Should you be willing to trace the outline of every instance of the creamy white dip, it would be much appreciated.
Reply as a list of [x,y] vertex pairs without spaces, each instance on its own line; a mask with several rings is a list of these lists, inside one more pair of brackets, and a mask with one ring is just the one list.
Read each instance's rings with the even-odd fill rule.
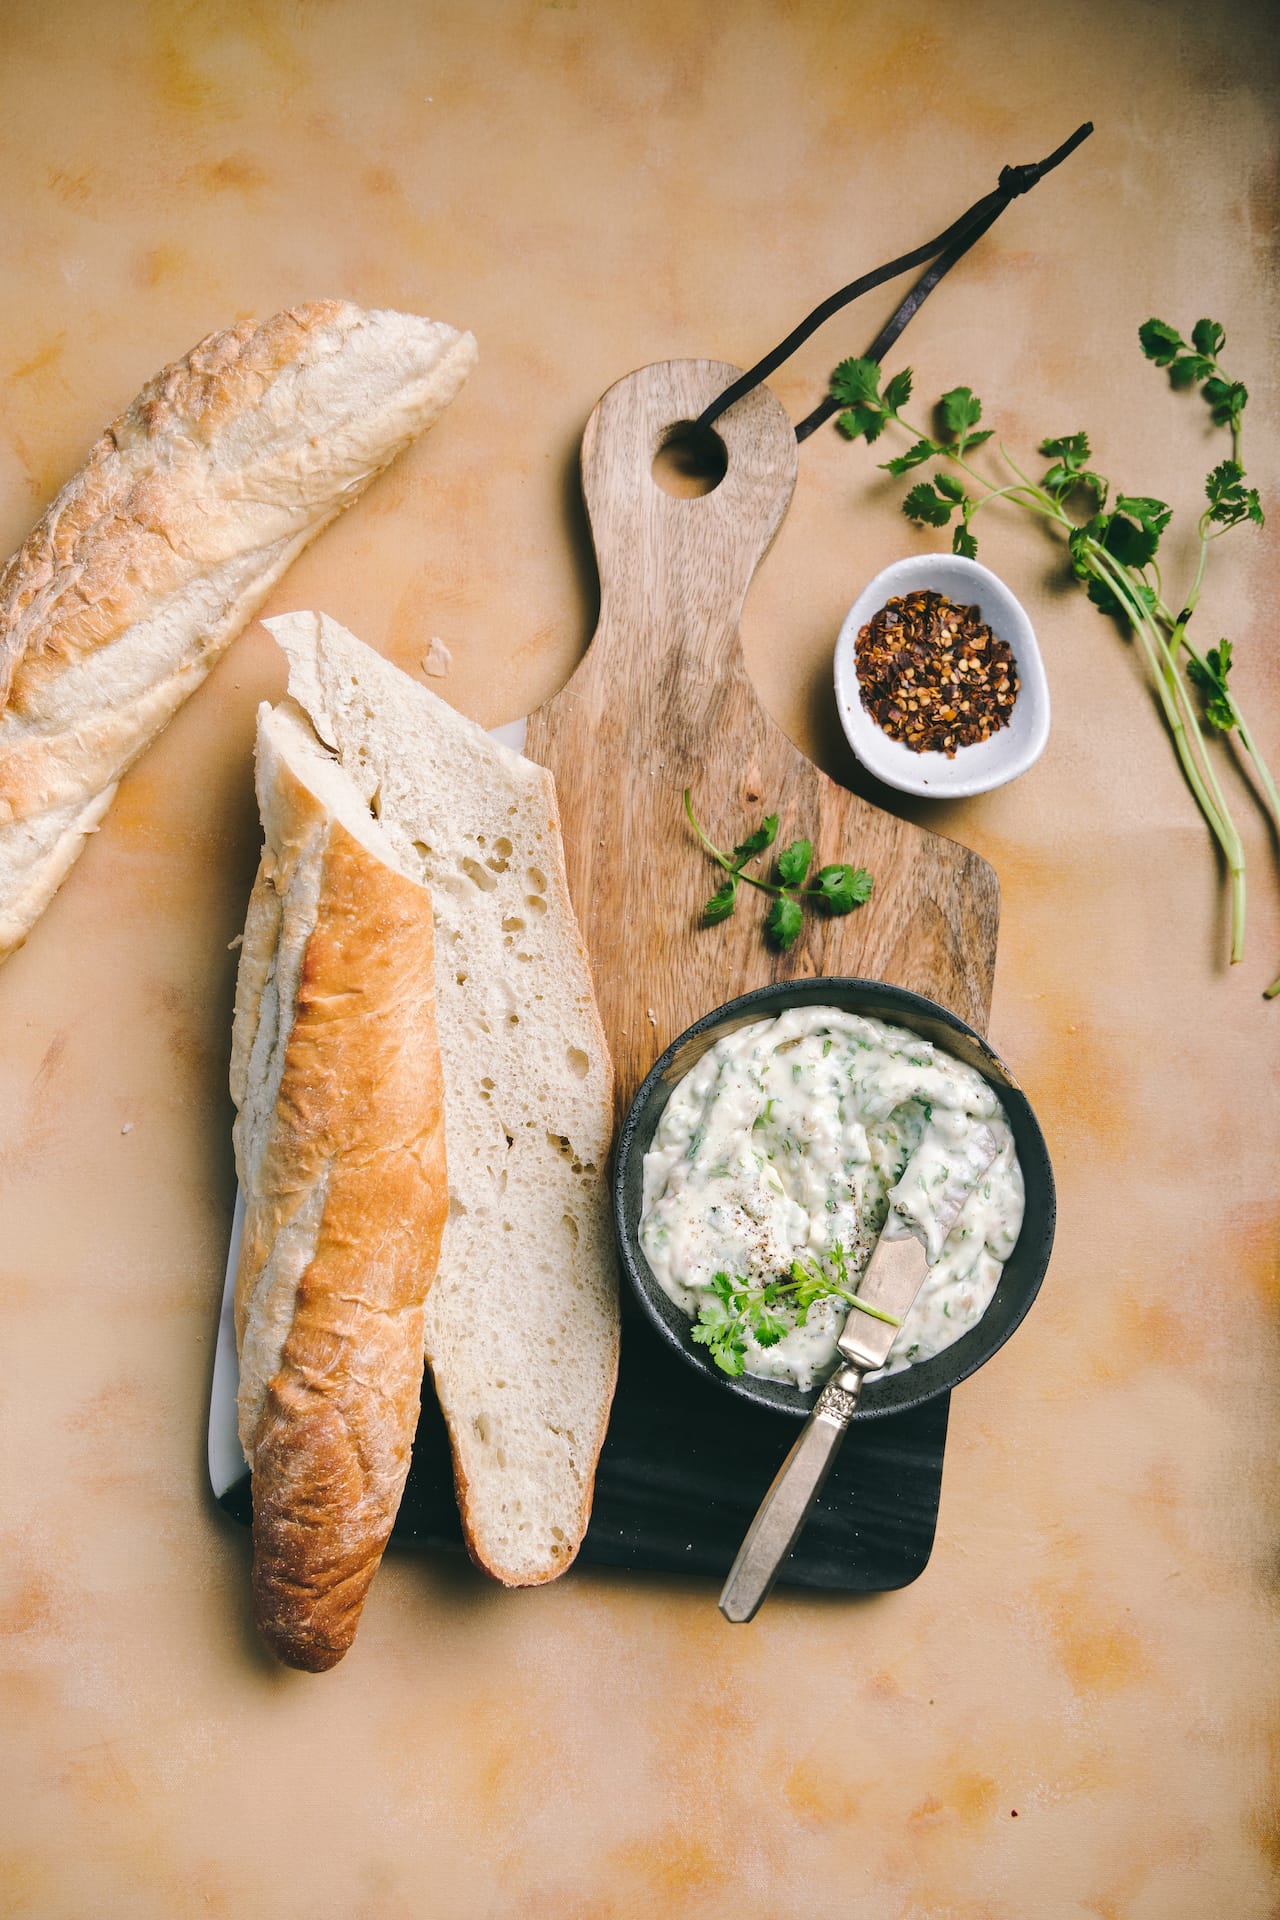
[[[702,1308],[714,1309],[716,1275],[755,1289],[788,1278],[796,1259],[829,1273],[842,1251],[853,1292],[892,1209],[891,1231],[913,1230],[931,1255],[930,1272],[878,1378],[943,1351],[981,1318],[1022,1227],[1023,1183],[1008,1122],[993,1090],[978,1073],[907,1030],[832,1008],[805,1007],[741,1029],[717,1041],[674,1089],[645,1158],[640,1242],[649,1264],[666,1294],[696,1322]],[[813,1302],[802,1325],[792,1290],[783,1288],[769,1311],[784,1321],[783,1336],[767,1347],[745,1331],[742,1370],[808,1388],[833,1370],[848,1305],[830,1297]],[[956,1188],[983,1124],[993,1131],[999,1148],[943,1240],[933,1207]]]

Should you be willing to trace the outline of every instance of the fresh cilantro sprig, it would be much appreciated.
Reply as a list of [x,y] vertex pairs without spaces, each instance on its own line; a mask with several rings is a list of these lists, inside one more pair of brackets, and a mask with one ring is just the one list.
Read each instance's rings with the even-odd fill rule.
[[1139,327],[1139,339],[1143,354],[1157,366],[1168,369],[1171,385],[1178,390],[1200,384],[1215,424],[1229,426],[1236,435],[1249,395],[1243,384],[1226,378],[1216,358],[1225,344],[1225,331],[1218,322],[1203,318],[1194,325],[1190,346],[1169,324],[1154,318]]
[[[706,1347],[717,1368],[734,1378],[744,1373],[747,1336],[766,1349],[776,1345],[793,1326],[805,1326],[810,1309],[819,1299],[839,1298],[855,1309],[897,1328],[901,1321],[858,1297],[850,1285],[845,1249],[837,1242],[823,1261],[795,1259],[788,1273],[755,1287],[720,1270],[711,1281],[713,1298],[701,1307],[691,1335],[694,1342]],[[783,1313],[793,1308],[795,1321],[789,1323]]]
[[785,951],[794,943],[802,928],[804,903],[817,905],[833,916],[842,916],[869,900],[873,887],[872,877],[866,869],[839,862],[825,865],[806,883],[813,858],[812,842],[799,838],[782,849],[775,860],[776,881],[746,872],[747,865],[775,843],[779,828],[778,814],[768,814],[758,827],[728,854],[717,848],[705,833],[693,811],[689,788],[683,794],[685,813],[700,841],[727,876],[703,907],[703,924],[713,925],[723,921],[735,912],[739,884],[743,882],[773,896],[765,921],[766,934],[774,945]]
[[1209,522],[1220,526],[1225,530],[1238,524],[1246,518],[1259,526],[1265,525],[1265,520],[1257,489],[1244,488],[1244,471],[1234,459],[1223,462],[1208,475],[1205,488],[1208,505],[1205,516]]
[[[1265,524],[1258,490],[1248,485],[1241,457],[1242,423],[1249,391],[1220,365],[1226,331],[1213,319],[1197,320],[1188,343],[1169,323],[1153,318],[1137,330],[1141,350],[1181,391],[1199,387],[1214,423],[1231,434],[1231,454],[1207,475],[1194,576],[1185,597],[1173,598],[1164,585],[1159,555],[1173,512],[1163,499],[1120,491],[1094,467],[1089,435],[1081,430],[1040,441],[1039,452],[1050,464],[1037,481],[1001,445],[1000,454],[1013,479],[993,483],[968,458],[991,430],[978,428],[983,406],[969,387],[953,387],[937,403],[938,434],[925,433],[903,415],[914,377],[904,368],[881,387],[879,366],[868,360],[843,361],[832,376],[831,392],[843,405],[836,424],[848,436],[874,444],[891,425],[909,437],[907,448],[882,465],[895,477],[935,463],[933,471],[914,480],[901,503],[904,514],[919,526],[951,527],[953,552],[976,559],[975,517],[993,501],[1007,501],[1051,523],[1066,540],[1071,570],[1095,606],[1129,626],[1145,654],[1165,720],[1184,775],[1225,858],[1231,892],[1231,959],[1240,960],[1244,952],[1245,872],[1243,845],[1224,795],[1208,740],[1216,733],[1232,733],[1246,756],[1274,818],[1280,824],[1280,793],[1228,683],[1233,647],[1225,638],[1202,653],[1187,634],[1201,595],[1211,544],[1242,523]],[[1267,994],[1280,994],[1280,979]]]
[[1191,658],[1188,663],[1188,676],[1204,696],[1205,718],[1217,729],[1228,732],[1238,725],[1239,717],[1227,684],[1231,663],[1232,643],[1224,637],[1217,646],[1208,650],[1203,658]]

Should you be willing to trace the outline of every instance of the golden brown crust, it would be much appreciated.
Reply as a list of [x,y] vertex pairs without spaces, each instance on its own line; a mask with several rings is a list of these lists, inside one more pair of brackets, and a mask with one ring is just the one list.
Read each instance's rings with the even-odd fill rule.
[[[569,1533],[561,1557],[534,1570],[510,1568],[488,1547],[473,1521],[469,1494],[470,1482],[463,1467],[461,1451],[455,1440],[452,1421],[445,1420],[451,1446],[454,1489],[465,1550],[476,1568],[509,1590],[516,1590],[552,1582],[565,1573],[577,1557],[590,1520],[594,1493],[594,1473],[608,1420],[608,1409],[595,1453],[592,1476],[585,1488],[575,1531]],[[431,1373],[434,1387],[434,1372],[428,1359],[427,1371]],[[616,1359],[613,1378],[616,1386]]]
[[[190,574],[190,545],[202,539],[201,518],[167,470],[183,463],[234,416],[252,409],[274,377],[304,354],[309,334],[333,324],[344,310],[341,302],[324,301],[291,308],[262,323],[252,319],[209,335],[182,359],[162,369],[96,442],[83,469],[64,487],[0,575],[0,707],[24,715],[38,702],[40,691],[69,661],[103,644],[150,610]],[[120,458],[145,446],[145,463]]]
[[155,377],[105,433],[0,575],[0,961],[20,943],[63,879],[110,798],[108,793],[199,685],[299,552],[450,402],[475,359],[471,337],[421,317],[323,300],[217,332]]
[[252,1441],[255,1609],[262,1632],[279,1659],[314,1672],[333,1665],[349,1647],[401,1497],[418,1413],[422,1373],[422,1305],[436,1265],[447,1207],[443,1084],[435,1031],[432,917],[428,891],[386,865],[334,821],[327,829],[316,921],[307,945],[271,1135],[250,1202],[245,1240],[251,1269],[306,1196],[324,1187],[314,1248],[297,1290],[293,1320]]

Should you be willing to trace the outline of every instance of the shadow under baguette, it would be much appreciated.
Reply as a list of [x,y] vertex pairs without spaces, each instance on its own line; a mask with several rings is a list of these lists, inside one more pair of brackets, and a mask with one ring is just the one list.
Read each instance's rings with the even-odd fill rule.
[[[717,1390],[664,1345],[638,1313],[624,1308],[624,1335],[617,1393],[597,1476],[593,1515],[579,1558],[585,1563],[724,1578],[761,1498],[799,1431],[798,1423]],[[780,1575],[780,1584],[865,1593],[897,1589],[916,1579],[928,1562],[935,1534],[950,1397],[944,1394],[917,1409],[853,1425],[796,1550]],[[403,1546],[442,1550],[463,1546],[446,1433],[439,1407],[428,1392],[419,1421],[413,1458],[392,1540]],[[248,1474],[218,1502],[228,1514],[247,1525],[252,1514]]]

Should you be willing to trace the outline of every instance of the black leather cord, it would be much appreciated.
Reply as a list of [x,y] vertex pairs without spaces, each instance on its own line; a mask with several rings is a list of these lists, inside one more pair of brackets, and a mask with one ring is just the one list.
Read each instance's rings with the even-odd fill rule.
[[[788,336],[714,400],[697,419],[695,431],[710,428],[718,417],[782,365],[825,321],[861,295],[911,269],[931,261],[928,271],[916,282],[864,357],[879,362],[945,274],[981,238],[1013,199],[1029,191],[1045,175],[1067,158],[1093,131],[1092,123],[1087,121],[1042,162],[1003,167],[996,188],[972,206],[938,237],[857,279],[818,305]],[[840,406],[829,396],[796,427],[797,439],[802,441]]]

